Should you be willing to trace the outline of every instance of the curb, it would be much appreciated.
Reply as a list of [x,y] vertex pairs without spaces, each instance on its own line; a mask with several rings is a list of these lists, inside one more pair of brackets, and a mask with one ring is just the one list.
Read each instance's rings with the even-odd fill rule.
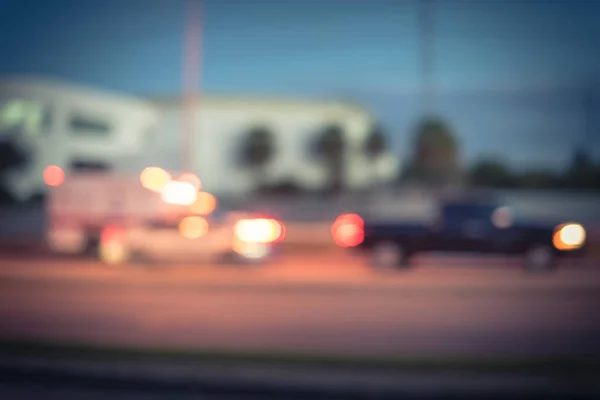
[[20,383],[25,386],[37,383],[47,388],[52,386],[85,388],[94,391],[138,392],[171,397],[175,395],[196,395],[238,396],[242,398],[327,399],[415,399],[430,398],[463,399],[475,396],[490,399],[514,399],[515,397],[533,399],[563,399],[593,398],[600,394],[600,386],[595,383],[593,373],[581,376],[546,373],[524,373],[518,370],[508,373],[496,373],[474,372],[465,374],[450,370],[431,373],[415,371],[392,372],[388,371],[342,370],[284,366],[203,364],[189,365],[158,363],[150,359],[143,363],[119,362],[91,362],[87,360],[44,360],[40,358],[18,359],[0,360],[0,382]]
[[0,342],[0,360],[36,360],[48,363],[81,360],[101,362],[112,362],[119,361],[125,364],[146,364],[149,360],[163,365],[176,364],[186,366],[217,365],[233,367],[246,366],[274,366],[278,368],[285,366],[336,369],[341,371],[412,372],[446,372],[451,370],[474,373],[507,373],[511,372],[528,373],[539,372],[564,374],[571,373],[600,372],[600,359],[597,355],[575,356],[547,356],[503,357],[493,356],[485,357],[453,356],[447,357],[415,356],[363,357],[309,353],[257,351],[245,352],[195,348],[188,349],[145,347],[125,347],[106,345],[37,340],[2,338]]

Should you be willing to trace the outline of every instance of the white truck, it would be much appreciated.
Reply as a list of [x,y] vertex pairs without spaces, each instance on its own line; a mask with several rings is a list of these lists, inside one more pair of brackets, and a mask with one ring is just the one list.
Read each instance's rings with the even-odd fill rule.
[[48,223],[47,242],[51,250],[64,254],[86,254],[97,255],[102,261],[113,264],[120,264],[136,258],[151,260],[201,260],[212,261],[230,259],[260,261],[270,255],[273,244],[283,238],[284,226],[278,221],[241,212],[226,211],[217,206],[215,197],[205,192],[200,192],[188,182],[173,180],[159,191],[147,188],[140,181],[140,177],[119,175],[102,172],[87,172],[66,176],[59,182],[54,182],[49,192],[47,204]]

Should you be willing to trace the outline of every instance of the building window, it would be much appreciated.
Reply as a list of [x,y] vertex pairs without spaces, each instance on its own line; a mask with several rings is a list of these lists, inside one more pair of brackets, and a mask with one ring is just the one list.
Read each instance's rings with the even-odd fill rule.
[[0,105],[0,133],[7,132],[16,132],[31,135],[35,135],[48,134],[51,129],[52,121],[52,114],[50,109],[44,104],[39,102],[20,99],[15,99],[5,102]]
[[110,165],[106,162],[87,160],[75,160],[71,162],[70,167],[70,171],[106,171],[111,169]]
[[105,120],[98,118],[91,117],[78,114],[72,117],[70,121],[70,126],[72,133],[76,135],[91,136],[106,136],[110,135],[112,130],[110,123]]

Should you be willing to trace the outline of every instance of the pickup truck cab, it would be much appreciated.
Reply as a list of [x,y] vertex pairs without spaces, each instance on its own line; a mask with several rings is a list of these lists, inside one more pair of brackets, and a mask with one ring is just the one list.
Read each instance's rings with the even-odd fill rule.
[[545,271],[553,269],[556,265],[557,258],[564,255],[581,253],[585,246],[586,233],[582,225],[572,222],[557,224],[546,224],[518,222],[511,208],[495,202],[466,200],[468,201],[445,201],[439,206],[437,216],[429,222],[419,223],[406,223],[394,221],[374,221],[365,220],[356,214],[348,214],[338,217],[332,228],[332,234],[337,243],[344,247],[350,247],[369,254],[372,266],[385,267],[407,267],[414,256],[420,253],[434,252],[451,253],[472,253],[522,256],[525,270],[534,271]]

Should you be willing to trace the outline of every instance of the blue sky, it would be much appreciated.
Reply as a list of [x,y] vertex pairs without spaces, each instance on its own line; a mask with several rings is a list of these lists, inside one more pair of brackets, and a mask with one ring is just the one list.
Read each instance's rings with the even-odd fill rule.
[[[365,104],[386,124],[399,151],[407,147],[408,133],[418,99],[413,94],[419,80],[417,0],[203,0],[202,89],[208,92],[219,92],[292,96],[350,96]],[[0,0],[0,74],[34,74],[47,75],[137,94],[175,94],[181,91],[184,8],[184,0]],[[441,91],[450,92],[457,88],[503,88],[508,86],[571,85],[598,78],[600,67],[600,2],[591,0],[437,0],[434,15],[435,43],[435,81]],[[475,129],[476,122],[469,122],[469,105],[451,111],[441,99],[440,112],[460,122],[462,141],[467,142],[468,157],[495,149],[501,133],[483,135]],[[560,154],[535,150],[540,162],[565,159],[564,147],[575,142],[557,133],[548,140]],[[532,159],[516,138],[528,133],[514,131],[514,162],[522,163]],[[497,119],[505,120],[505,112],[498,111]]]

